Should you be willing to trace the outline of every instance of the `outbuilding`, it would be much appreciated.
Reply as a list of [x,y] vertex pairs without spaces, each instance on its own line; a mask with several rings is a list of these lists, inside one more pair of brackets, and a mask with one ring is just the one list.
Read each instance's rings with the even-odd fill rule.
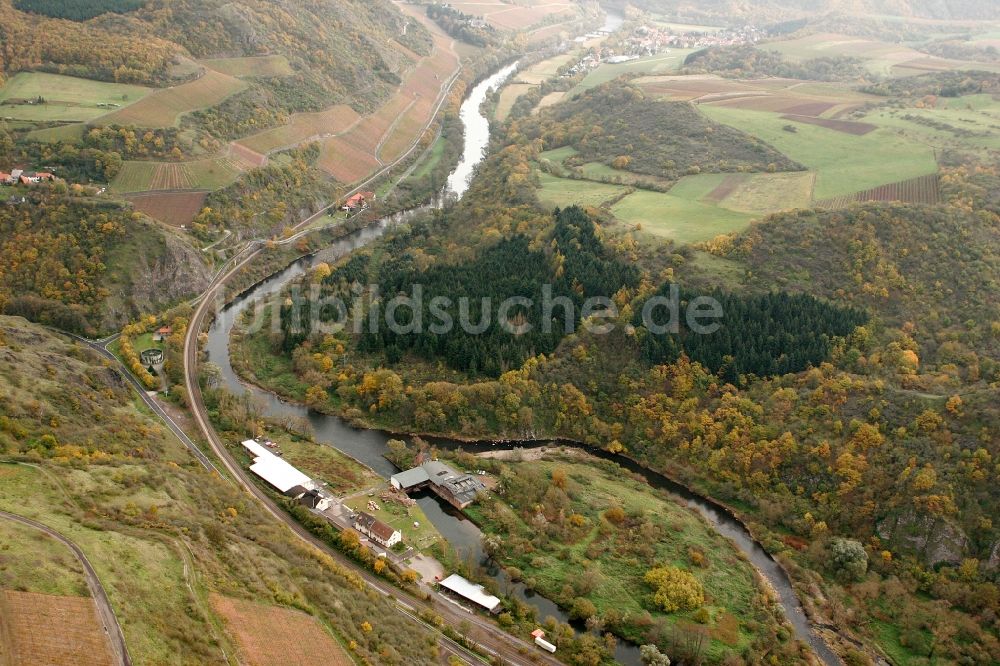
[[482,585],[475,584],[461,576],[453,574],[440,582],[440,586],[457,595],[483,608],[492,614],[499,612],[501,605],[501,600],[497,597],[486,593]]

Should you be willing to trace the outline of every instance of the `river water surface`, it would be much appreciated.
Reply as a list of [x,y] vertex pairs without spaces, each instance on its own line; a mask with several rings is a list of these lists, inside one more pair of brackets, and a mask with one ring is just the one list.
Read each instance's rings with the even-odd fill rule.
[[[311,424],[316,440],[348,454],[385,478],[398,471],[385,457],[392,434],[381,431],[354,427],[336,416],[317,413],[302,405],[282,401],[272,393],[241,382],[231,365],[228,344],[234,326],[244,312],[277,293],[319,261],[333,261],[369,244],[422,209],[415,209],[384,218],[335,242],[313,257],[306,257],[270,277],[235,299],[216,317],[209,331],[207,346],[208,360],[219,368],[223,385],[235,394],[252,393],[269,417],[302,419]],[[751,536],[739,520],[723,507],[628,459],[599,450],[587,449],[593,454],[609,459],[644,476],[651,485],[673,494],[707,519],[717,531],[730,539],[748,558],[774,589],[798,639],[808,643],[827,665],[840,665],[840,660],[811,628],[784,571]],[[519,598],[537,609],[539,620],[551,615],[562,622],[570,622],[568,615],[553,602],[509,580],[503,570],[485,560],[478,528],[432,493],[415,497],[428,518],[448,541],[465,557],[484,562],[504,593]],[[489,141],[489,122],[479,110],[488,93],[508,78],[516,68],[515,64],[506,66],[475,86],[461,107],[460,116],[465,124],[466,137],[461,161],[448,179],[448,189],[459,197],[465,192],[477,164],[482,160]],[[440,438],[426,438],[440,448],[464,448],[469,451],[540,446],[539,442],[466,443]],[[638,646],[620,639],[614,656],[618,662],[631,666],[640,665]],[[609,13],[604,29],[613,30],[621,25],[621,15]]]

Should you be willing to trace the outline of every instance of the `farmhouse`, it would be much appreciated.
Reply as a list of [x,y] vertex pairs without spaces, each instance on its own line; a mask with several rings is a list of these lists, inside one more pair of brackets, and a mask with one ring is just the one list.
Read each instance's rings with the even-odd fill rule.
[[472,475],[459,472],[439,461],[434,460],[392,476],[389,480],[395,489],[406,491],[414,491],[428,487],[458,509],[463,509],[474,502],[479,492],[485,490],[484,484]]
[[0,172],[0,184],[14,185],[17,184],[30,185],[45,181],[53,181],[57,179],[51,172],[41,172],[25,171],[21,169],[12,169],[10,173]]
[[329,507],[333,499],[328,492],[319,487],[317,483],[286,461],[276,455],[255,440],[246,440],[241,443],[254,459],[249,469],[280,492],[293,499],[299,500],[302,504],[322,511]]
[[453,574],[440,582],[440,586],[459,596],[472,602],[480,606],[491,613],[497,613],[501,607],[501,600],[494,596],[486,594],[482,585],[475,584],[456,574]]
[[384,547],[389,548],[401,541],[402,537],[401,532],[382,522],[369,514],[363,512],[359,512],[353,516],[353,523],[354,529],[378,543]]
[[369,203],[375,199],[375,194],[372,192],[358,192],[347,199],[342,209],[349,212],[352,212],[356,210],[363,210],[369,208]]

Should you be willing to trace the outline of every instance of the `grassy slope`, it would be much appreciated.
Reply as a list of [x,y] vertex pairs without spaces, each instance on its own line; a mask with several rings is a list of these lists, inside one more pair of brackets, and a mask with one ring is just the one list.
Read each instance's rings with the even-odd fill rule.
[[108,109],[97,104],[114,104],[124,107],[134,103],[151,93],[153,89],[142,86],[111,83],[41,72],[22,72],[15,75],[0,88],[0,102],[11,99],[28,100],[41,97],[47,101],[43,104],[0,105],[0,116],[26,120],[43,121],[86,121],[108,113]]
[[[567,510],[581,514],[589,520],[583,537],[572,543],[543,542],[532,552],[514,549],[500,551],[505,563],[515,565],[547,596],[561,598],[564,585],[572,585],[584,570],[590,571],[597,581],[593,591],[585,595],[602,614],[613,608],[623,615],[640,615],[651,607],[647,598],[652,593],[642,579],[648,565],[629,549],[648,546],[652,549],[651,559],[656,565],[671,564],[692,571],[705,587],[708,610],[712,616],[711,628],[728,612],[747,621],[756,614],[754,607],[756,594],[754,572],[730,543],[690,510],[651,490],[647,484],[631,477],[617,466],[600,464],[578,453],[562,459],[557,454],[545,460],[510,464],[514,474],[529,467],[542,473],[546,484],[554,469],[561,468],[570,476],[567,490],[572,502]],[[625,528],[613,528],[610,534],[601,534],[601,513],[613,506],[619,506],[629,513],[640,513],[659,530],[652,540],[627,535]],[[517,510],[501,503],[500,509],[516,526],[514,531],[519,538],[530,538],[537,529],[526,524]],[[729,649],[738,650],[748,639],[747,633],[740,632],[734,643],[727,645],[714,639],[707,651],[716,658]],[[474,515],[483,521],[487,534],[498,527],[487,512],[473,506]],[[708,555],[708,566],[701,568],[691,565],[690,548]],[[682,611],[665,616],[669,623],[691,621],[692,611]],[[603,552],[595,557],[594,548]]]
[[[144,412],[131,390],[94,354],[19,319],[0,316],[0,405],[0,448],[5,458],[18,457],[38,466],[0,464],[0,507],[44,522],[77,542],[93,563],[110,596],[136,663],[225,663],[235,649],[206,600],[211,592],[306,610],[334,627],[341,641],[356,640],[370,660],[383,647],[401,656],[402,663],[428,663],[421,631],[400,622],[383,601],[362,595],[331,560],[317,556],[268,517],[232,483],[205,472],[159,422]],[[358,629],[362,618],[370,619],[376,630],[368,634]],[[52,434],[58,445],[45,449],[39,437]]]
[[83,569],[72,552],[61,543],[37,530],[11,521],[3,520],[0,524],[0,589],[10,589],[54,595],[89,596],[89,590],[83,575]]

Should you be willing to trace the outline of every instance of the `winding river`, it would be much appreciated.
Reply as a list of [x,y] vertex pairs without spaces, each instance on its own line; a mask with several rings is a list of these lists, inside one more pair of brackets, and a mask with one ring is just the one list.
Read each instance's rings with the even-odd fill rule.
[[[273,296],[319,261],[334,261],[372,242],[423,208],[386,217],[335,242],[314,256],[304,258],[266,279],[232,301],[218,315],[210,328],[206,347],[209,361],[218,367],[225,387],[236,394],[251,393],[269,417],[302,419],[311,424],[316,440],[342,451],[386,477],[398,471],[384,456],[391,433],[354,427],[337,417],[314,412],[302,405],[285,402],[270,392],[243,383],[232,368],[228,346],[233,327],[244,313]],[[644,476],[652,486],[673,494],[707,519],[717,531],[727,537],[744,553],[775,591],[798,639],[808,643],[826,665],[836,666],[841,663],[838,657],[811,628],[785,572],[751,536],[741,522],[724,507],[683,487],[665,476],[651,471],[626,458],[588,447],[590,453],[613,461]],[[517,64],[506,66],[475,86],[461,107],[460,114],[466,129],[464,151],[460,162],[448,180],[448,190],[460,197],[467,188],[475,167],[482,159],[489,140],[489,122],[479,110],[487,94],[510,76]],[[424,494],[416,498],[423,511],[447,540],[465,556],[485,562],[478,528],[434,495]],[[501,569],[494,566],[490,569],[505,594],[515,596],[536,608],[540,619],[550,615],[563,622],[569,622],[569,616],[550,600],[510,581]],[[475,451],[501,447],[508,448],[542,446],[540,442],[468,443],[439,438],[427,438],[437,446]],[[618,662],[631,666],[640,664],[638,646],[620,639],[614,656]],[[610,13],[605,28],[615,29],[622,24],[619,16]]]

